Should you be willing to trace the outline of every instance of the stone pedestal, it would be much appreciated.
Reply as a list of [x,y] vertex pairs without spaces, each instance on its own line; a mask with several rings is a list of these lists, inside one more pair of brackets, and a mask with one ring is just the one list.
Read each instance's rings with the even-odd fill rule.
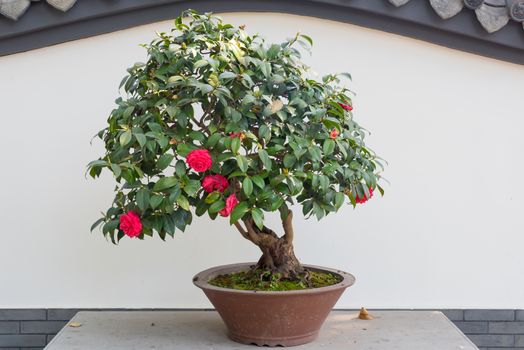
[[[104,312],[79,312],[51,342],[45,349],[50,350],[204,350],[258,349],[254,346],[238,344],[228,339],[226,335],[226,329],[217,313],[210,311],[124,311]],[[326,321],[317,340],[310,344],[294,347],[292,349],[369,350],[477,350],[475,346],[440,312],[434,311],[371,311],[374,320],[361,320],[357,318],[358,312],[348,311],[333,311]]]

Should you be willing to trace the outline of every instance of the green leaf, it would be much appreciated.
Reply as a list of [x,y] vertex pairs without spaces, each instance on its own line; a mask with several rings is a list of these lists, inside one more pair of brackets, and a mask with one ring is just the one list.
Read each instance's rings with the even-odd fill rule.
[[184,161],[182,160],[178,160],[175,166],[175,171],[176,175],[181,176],[183,176],[186,172],[186,166]]
[[236,222],[244,216],[248,210],[248,203],[244,202],[242,202],[235,206],[235,207],[231,213],[230,218],[230,223],[232,224]]
[[308,41],[308,42],[311,46],[313,45],[313,41],[312,38],[306,35],[301,34],[300,37],[301,37],[307,41]]
[[205,145],[208,148],[213,148],[221,138],[223,136],[219,133],[216,133],[212,135],[206,140]]
[[256,184],[255,185],[262,189],[265,187],[265,182],[263,178],[257,175],[251,178],[252,182]]
[[145,145],[147,140],[145,135],[141,133],[135,133],[134,135],[137,141],[141,147],[145,147],[143,146]]
[[216,191],[211,193],[205,198],[205,203],[210,204],[211,204],[215,202],[221,197],[221,193]]
[[127,145],[131,140],[132,138],[132,134],[131,130],[127,130],[121,134],[119,141],[121,146],[123,147]]
[[242,184],[242,188],[245,195],[249,197],[253,191],[253,184],[252,180],[249,177],[245,177]]
[[264,215],[261,209],[257,208],[253,208],[251,212],[251,213],[253,220],[259,229],[262,230],[264,225],[263,224],[264,219]]
[[152,209],[154,209],[158,207],[162,202],[163,200],[163,196],[159,195],[153,195],[152,197],[151,195],[150,202],[149,200]]
[[188,199],[185,196],[181,195],[177,198],[177,204],[182,208],[187,211],[189,211],[190,210],[189,203]]
[[169,154],[166,153],[159,157],[156,166],[159,170],[163,170],[169,166],[174,157],[173,155]]
[[193,66],[195,70],[202,67],[206,66],[210,63],[206,60],[202,59],[203,60],[200,60],[194,63],[194,66]]
[[266,170],[271,171],[272,164],[268,154],[266,150],[262,149],[261,148],[258,152],[259,157],[261,160]]
[[195,213],[196,215],[200,217],[201,216],[208,210],[208,206],[205,202],[199,201],[196,206]]
[[284,156],[283,163],[286,168],[292,168],[296,161],[296,159],[293,155],[289,154],[287,154]]
[[164,228],[167,233],[171,236],[173,236],[175,232],[175,223],[172,217],[170,216],[164,216],[163,225]]
[[269,49],[267,52],[267,57],[271,59],[276,57],[280,51],[281,49],[281,45],[275,44],[273,44]]
[[269,140],[271,136],[271,132],[268,126],[264,124],[260,126],[258,134],[260,137],[267,141],[269,141]]
[[328,188],[330,184],[329,178],[328,177],[324,175],[320,175],[319,178],[320,186],[321,188],[324,192],[327,191]]
[[275,187],[285,179],[287,177],[283,174],[280,174],[276,176],[272,178],[271,178],[270,182],[271,186]]
[[131,115],[134,110],[135,107],[134,106],[130,106],[126,108],[123,114],[123,118],[126,119]]
[[114,175],[114,176],[118,178],[121,174],[122,170],[120,166],[116,164],[111,164],[111,170],[113,171]]
[[335,195],[335,199],[334,204],[337,209],[341,207],[344,203],[345,196],[344,193],[340,192],[337,192]]
[[173,76],[172,76],[168,78],[168,82],[169,84],[173,84],[177,82],[178,81],[183,80],[185,79],[181,76],[177,75]]
[[174,186],[178,183],[178,179],[176,177],[170,176],[172,177],[163,177],[159,179],[156,183],[153,188],[154,191],[161,191],[170,188]]
[[240,148],[241,142],[241,141],[239,137],[234,137],[231,141],[231,149],[233,153],[237,154]]
[[178,154],[179,154],[184,157],[192,150],[192,148],[186,144],[185,144],[182,143],[177,145],[177,150]]
[[91,232],[98,226],[103,222],[105,221],[105,218],[102,218],[98,219],[98,220],[94,222],[90,229]]
[[317,220],[321,220],[325,215],[325,211],[320,206],[317,202],[314,202],[313,206],[313,210],[315,215],[317,218]]
[[270,77],[272,69],[270,63],[266,61],[262,61],[260,65],[260,68],[265,77],[268,78]]
[[237,155],[236,158],[237,164],[241,171],[245,173],[247,171],[248,167],[248,162],[246,157],[241,155]]
[[147,189],[143,188],[138,191],[136,197],[136,201],[138,206],[142,212],[145,212],[149,206],[150,198],[149,192]]
[[197,83],[196,86],[196,88],[200,91],[202,95],[205,95],[213,90],[213,87],[210,85],[209,84]]
[[227,80],[236,78],[237,75],[235,73],[228,71],[222,73],[217,77],[221,80]]
[[215,213],[216,213],[223,209],[225,206],[225,202],[222,200],[218,200],[220,201],[217,201],[212,204],[211,205],[208,210],[210,214]]
[[280,208],[284,203],[284,199],[282,197],[278,197],[278,199],[272,202],[270,207],[271,211],[274,211]]
[[350,73],[345,72],[341,73],[338,74],[347,78],[351,81],[352,81],[352,77]]
[[200,181],[198,180],[191,180],[184,186],[183,190],[191,197],[195,197],[194,196],[198,191],[201,187]]
[[325,155],[329,155],[334,152],[335,146],[335,141],[329,138],[325,140],[323,146],[323,151]]
[[314,161],[320,161],[322,157],[321,156],[321,152],[319,148],[315,146],[312,146],[308,148],[308,151],[310,155]]
[[384,190],[381,186],[377,185],[377,189],[378,189],[382,197],[383,195],[384,197]]

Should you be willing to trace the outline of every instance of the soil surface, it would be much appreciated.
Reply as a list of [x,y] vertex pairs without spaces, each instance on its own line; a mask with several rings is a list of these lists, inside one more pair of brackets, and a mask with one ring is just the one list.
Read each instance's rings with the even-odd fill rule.
[[207,282],[214,286],[232,289],[243,290],[270,291],[281,291],[300,290],[330,286],[341,282],[341,278],[334,274],[326,272],[308,271],[299,279],[283,279],[277,274],[272,274],[266,271],[260,270],[249,270],[231,274],[220,275]]

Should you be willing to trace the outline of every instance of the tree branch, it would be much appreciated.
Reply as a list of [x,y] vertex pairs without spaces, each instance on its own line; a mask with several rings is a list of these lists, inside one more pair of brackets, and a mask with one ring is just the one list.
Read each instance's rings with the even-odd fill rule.
[[266,234],[278,239],[279,238],[277,234],[272,230],[265,226],[264,225],[262,231],[265,235]]
[[283,227],[285,233],[283,237],[286,242],[288,243],[292,243],[294,236],[294,232],[293,228],[292,223],[293,214],[291,210],[289,210],[286,219],[282,221]]
[[247,229],[247,234],[249,238],[247,238],[255,244],[255,245],[259,245],[260,241],[260,237],[259,236],[256,232],[254,228],[253,221],[251,218],[243,220],[243,221]]
[[238,221],[234,223],[234,224],[237,229],[241,234],[244,238],[250,240],[249,235],[248,237],[248,232],[243,228],[241,224]]

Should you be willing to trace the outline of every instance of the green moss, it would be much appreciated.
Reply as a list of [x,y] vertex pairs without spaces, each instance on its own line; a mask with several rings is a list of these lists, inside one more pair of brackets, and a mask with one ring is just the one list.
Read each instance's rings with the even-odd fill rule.
[[230,274],[220,275],[207,282],[214,286],[232,289],[243,290],[270,291],[282,291],[299,290],[324,287],[336,284],[341,281],[340,277],[334,274],[330,273],[314,271],[309,271],[309,280],[307,281],[304,275],[300,280],[283,279],[277,274],[272,274],[269,272],[261,270],[251,270]]

